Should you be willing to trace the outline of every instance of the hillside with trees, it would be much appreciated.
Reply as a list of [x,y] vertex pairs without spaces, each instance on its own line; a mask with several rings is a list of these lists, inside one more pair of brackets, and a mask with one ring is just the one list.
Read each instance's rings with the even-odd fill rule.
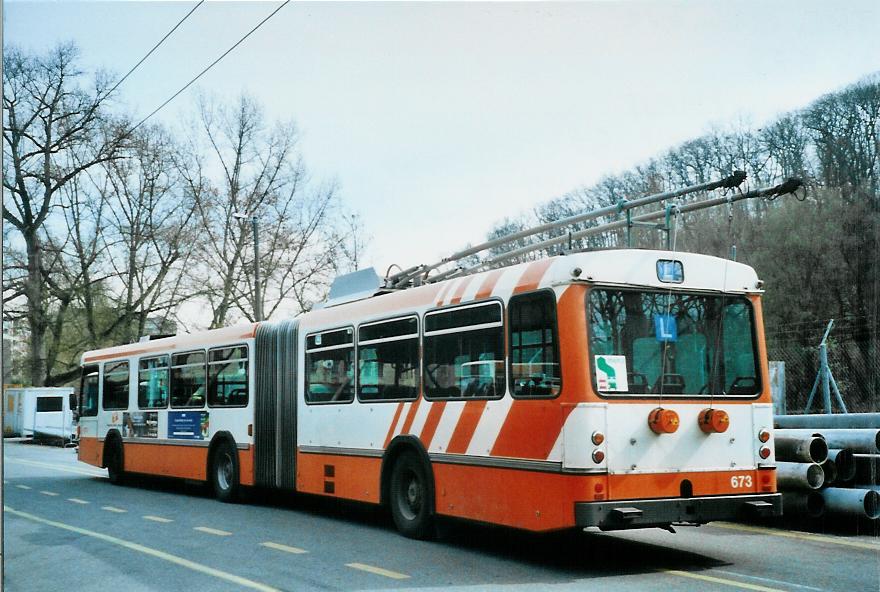
[[[802,110],[784,115],[760,128],[741,125],[731,129],[716,129],[623,172],[603,177],[594,185],[582,187],[537,206],[532,212],[496,223],[488,240],[514,231],[641,196],[723,178],[735,170],[746,170],[750,189],[774,185],[791,176],[803,179],[808,187],[803,202],[790,196],[764,201],[749,200],[679,216],[675,226],[675,249],[728,257],[735,245],[737,260],[753,266],[765,283],[764,312],[770,359],[786,361],[787,398],[790,410],[803,409],[818,368],[816,349],[829,319],[835,319],[829,350],[831,367],[850,411],[880,411],[880,349],[877,324],[880,317],[880,123],[880,75],[873,75],[837,92],[823,96]],[[626,234],[618,231],[576,242],[574,248],[625,248]],[[653,230],[635,229],[633,247],[664,248],[665,237]],[[516,245],[490,251],[484,260],[530,242],[525,238]],[[704,199],[706,195],[690,195],[685,201]],[[583,223],[580,229],[612,219]],[[531,241],[545,240],[552,235],[536,235]],[[553,253],[535,252],[527,257],[538,257]]]

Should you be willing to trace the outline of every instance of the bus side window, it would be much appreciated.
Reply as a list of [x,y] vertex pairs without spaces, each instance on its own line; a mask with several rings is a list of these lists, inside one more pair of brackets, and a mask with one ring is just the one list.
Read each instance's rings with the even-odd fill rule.
[[140,409],[149,409],[166,408],[168,404],[169,374],[169,355],[164,355],[158,357],[140,360],[139,364],[138,387],[138,405]]
[[172,355],[171,380],[171,408],[199,408],[204,407],[206,386],[206,355],[203,350]]
[[99,369],[97,365],[83,367],[80,388],[80,401],[81,405],[80,412],[81,417],[97,416],[98,412],[99,371]]
[[120,410],[127,409],[129,404],[129,361],[122,361],[113,363],[105,363],[103,370],[103,410]]
[[307,403],[347,403],[354,399],[354,348],[352,327],[308,335],[306,339],[306,352],[305,356],[306,380],[305,398]]
[[504,353],[504,341],[501,303],[493,301],[488,303],[426,313],[424,340],[424,381],[426,398],[497,398],[503,396],[506,388]]
[[409,317],[364,325],[358,328],[358,397],[362,401],[414,399],[418,394],[419,362],[418,322],[416,317]]
[[208,405],[213,406],[242,407],[248,404],[248,351],[246,346],[229,347],[209,350],[208,375]]
[[561,386],[555,294],[548,289],[512,297],[509,304],[510,358],[511,386],[513,395],[519,397],[553,397],[559,393]]

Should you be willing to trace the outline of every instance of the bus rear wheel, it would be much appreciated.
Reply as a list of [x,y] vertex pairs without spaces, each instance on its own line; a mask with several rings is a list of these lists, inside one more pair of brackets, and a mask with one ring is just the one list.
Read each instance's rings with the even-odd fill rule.
[[121,485],[124,481],[124,459],[122,445],[118,440],[114,439],[108,445],[105,451],[105,465],[108,471],[109,481],[115,485]]
[[228,442],[223,441],[218,445],[212,457],[210,475],[213,491],[218,500],[228,503],[236,502],[239,494],[239,473],[238,460],[235,448]]
[[400,533],[409,538],[422,539],[429,538],[433,533],[433,516],[432,516],[428,473],[424,464],[414,452],[408,451],[400,455],[394,465],[391,476],[390,487],[390,502],[392,517],[396,526]]

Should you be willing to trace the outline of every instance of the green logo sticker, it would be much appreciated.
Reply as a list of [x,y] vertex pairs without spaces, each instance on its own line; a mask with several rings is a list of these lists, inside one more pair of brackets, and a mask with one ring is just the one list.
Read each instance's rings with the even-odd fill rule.
[[604,392],[624,392],[628,391],[627,368],[626,357],[621,355],[595,355],[596,378],[598,389]]

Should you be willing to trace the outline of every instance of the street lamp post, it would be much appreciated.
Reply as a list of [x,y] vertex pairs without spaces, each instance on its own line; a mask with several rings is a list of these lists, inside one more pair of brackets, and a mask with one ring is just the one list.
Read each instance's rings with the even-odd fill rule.
[[258,224],[257,217],[254,215],[249,216],[246,214],[236,212],[232,215],[238,219],[250,219],[252,226],[254,249],[254,262],[255,300],[253,305],[255,321],[259,322],[263,320],[262,316],[262,299],[260,277],[260,271],[259,260],[260,262]]

